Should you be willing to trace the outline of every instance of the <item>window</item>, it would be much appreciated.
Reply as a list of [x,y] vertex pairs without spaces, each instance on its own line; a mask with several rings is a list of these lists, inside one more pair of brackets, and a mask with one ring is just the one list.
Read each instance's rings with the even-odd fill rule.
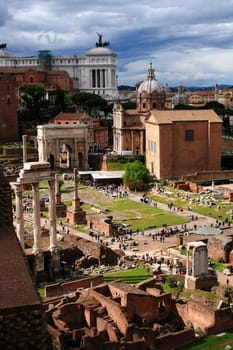
[[154,174],[154,164],[155,163],[151,162],[151,173]]
[[194,139],[194,131],[192,130],[185,130],[185,141],[193,141]]
[[153,142],[153,152],[156,153],[156,142]]

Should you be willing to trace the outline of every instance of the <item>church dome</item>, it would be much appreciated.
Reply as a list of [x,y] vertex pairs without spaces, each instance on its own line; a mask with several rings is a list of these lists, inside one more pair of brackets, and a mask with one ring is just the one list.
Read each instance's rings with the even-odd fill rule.
[[138,93],[140,94],[144,92],[148,94],[150,94],[154,92],[160,93],[164,92],[164,89],[161,83],[156,79],[155,78],[154,70],[152,66],[152,63],[150,63],[150,66],[148,70],[148,76],[146,80],[141,83],[138,89]]

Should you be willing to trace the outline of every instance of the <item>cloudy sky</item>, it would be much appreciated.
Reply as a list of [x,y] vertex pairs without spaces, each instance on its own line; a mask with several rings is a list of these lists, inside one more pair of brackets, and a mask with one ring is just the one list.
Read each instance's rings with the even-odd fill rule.
[[98,39],[97,32],[102,33],[104,41],[110,41],[110,48],[117,53],[117,70],[119,84],[128,84],[133,85],[137,82],[146,78],[148,65],[152,61],[158,80],[165,85],[174,86],[179,84],[204,86],[224,83],[233,85],[233,0],[104,0],[9,0],[0,0],[0,43],[7,42],[7,50],[19,56],[36,55],[38,50],[45,49],[50,49],[54,55],[74,55],[83,56],[85,52],[93,47]]

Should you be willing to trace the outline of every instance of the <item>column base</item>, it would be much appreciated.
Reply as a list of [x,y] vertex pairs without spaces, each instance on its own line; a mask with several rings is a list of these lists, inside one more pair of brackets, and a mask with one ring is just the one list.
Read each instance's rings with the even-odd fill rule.
[[80,209],[78,210],[74,210],[76,211],[71,210],[67,210],[67,215],[66,213],[67,221],[71,224],[85,224],[87,223],[86,216],[86,212]]

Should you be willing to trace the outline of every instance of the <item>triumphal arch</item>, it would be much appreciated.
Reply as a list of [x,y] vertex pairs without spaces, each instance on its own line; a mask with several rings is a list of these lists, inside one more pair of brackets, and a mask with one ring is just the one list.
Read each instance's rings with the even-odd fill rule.
[[48,162],[49,160],[52,169],[65,168],[77,168],[80,170],[89,170],[88,157],[88,152],[90,148],[94,143],[93,125],[81,123],[80,124],[56,125],[58,124],[41,125],[37,127],[37,136],[39,159],[40,162]]

